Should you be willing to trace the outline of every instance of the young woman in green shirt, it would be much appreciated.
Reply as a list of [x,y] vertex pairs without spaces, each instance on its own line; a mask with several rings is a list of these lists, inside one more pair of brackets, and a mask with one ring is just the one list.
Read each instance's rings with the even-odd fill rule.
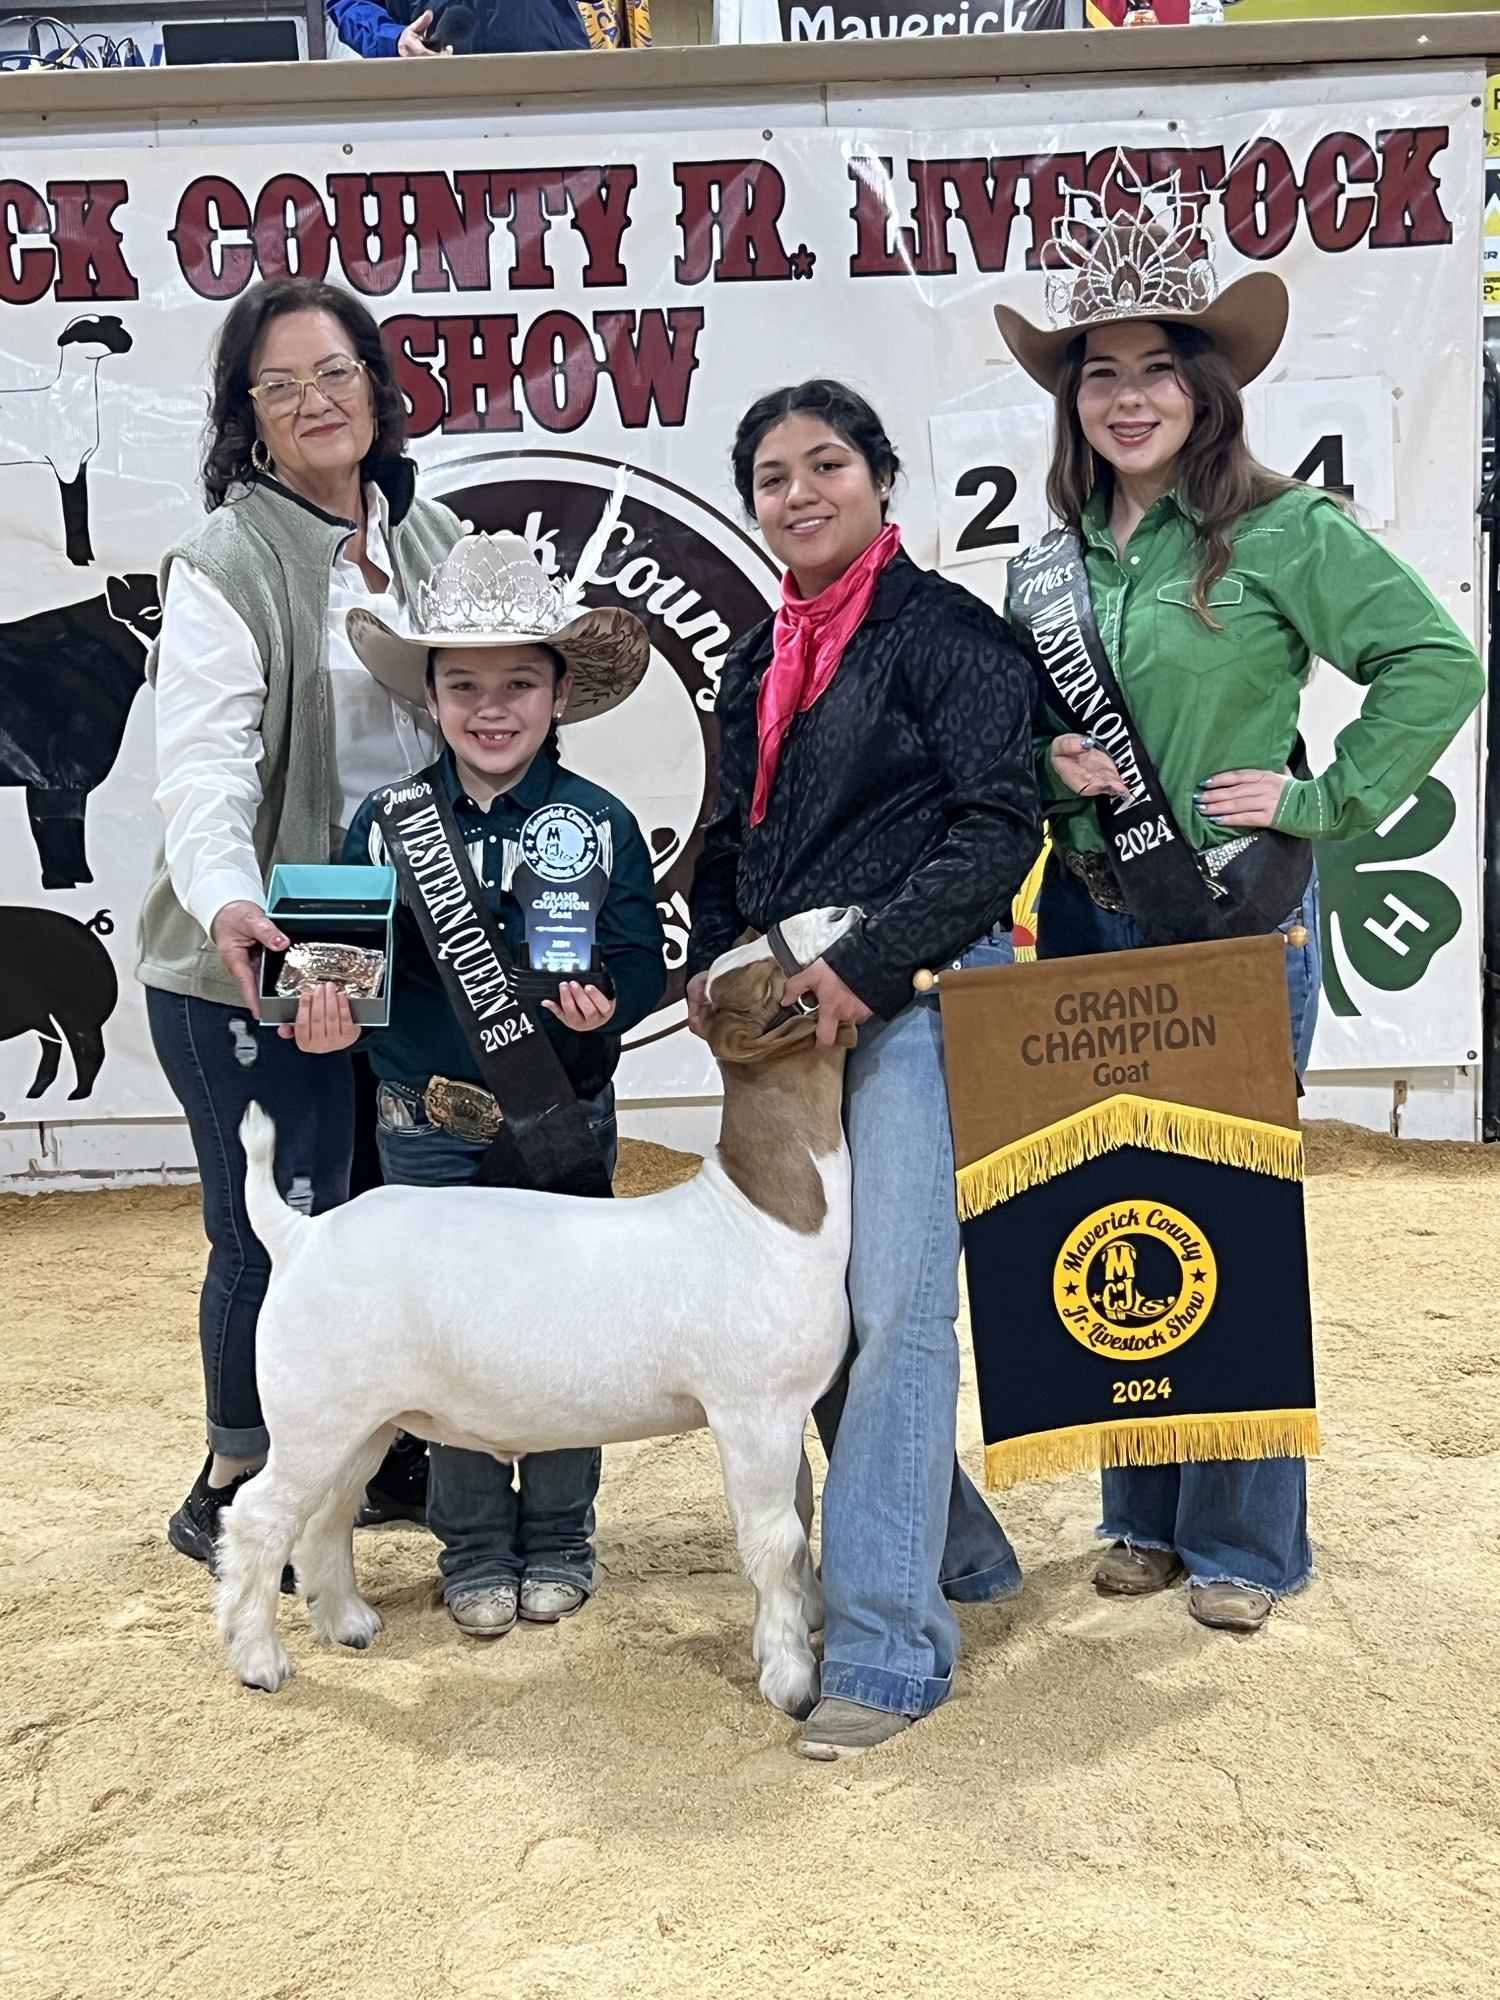
[[[1059,326],[1043,331],[1003,306],[996,319],[1017,360],[1056,397],[1055,443],[1047,490],[1052,511],[1079,538],[1099,636],[1182,835],[1199,856],[1263,828],[1317,842],[1370,830],[1411,794],[1479,703],[1485,683],[1475,651],[1424,585],[1332,496],[1278,476],[1257,463],[1246,446],[1240,389],[1272,359],[1287,322],[1287,291],[1274,273],[1256,272],[1215,297],[1211,270],[1180,247],[1191,232],[1169,234],[1130,215],[1106,219],[1101,205],[1065,256],[1077,274],[1048,288]],[[1250,1632],[1311,1575],[1304,1460],[1284,1458],[1111,1469],[1102,1473],[1105,1551],[1093,1578],[1101,1593],[1131,1597],[1161,1590],[1186,1571],[1190,1613],[1203,1624]],[[1120,893],[1092,801],[1128,790],[1113,759],[1090,738],[1054,725],[1042,764],[1052,850],[1039,902],[1039,953],[1048,958],[1134,948],[1151,941]],[[1320,775],[1293,775],[1300,697],[1316,657],[1369,689],[1359,717],[1338,734],[1333,762]],[[1319,982],[1315,873],[1283,917],[1293,1041],[1300,1073],[1311,1045]],[[1158,312],[1160,317],[1120,317],[1120,302]]]

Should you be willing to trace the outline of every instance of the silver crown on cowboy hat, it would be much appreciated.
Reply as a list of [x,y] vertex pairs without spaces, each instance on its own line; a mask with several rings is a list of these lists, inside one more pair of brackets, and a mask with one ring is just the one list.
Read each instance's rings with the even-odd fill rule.
[[1265,370],[1284,337],[1289,308],[1286,285],[1274,272],[1259,271],[1240,277],[1220,292],[1210,255],[1191,255],[1200,227],[1200,198],[1183,198],[1177,170],[1158,182],[1143,183],[1119,150],[1098,192],[1063,185],[1064,210],[1053,222],[1051,243],[1063,266],[1047,272],[1046,303],[1052,329],[1040,329],[1007,305],[993,308],[1001,334],[1022,368],[1047,390],[1056,391],[1069,345],[1085,330],[1128,319],[1197,325],[1212,341],[1241,387]]
[[642,681],[650,662],[650,640],[641,619],[623,607],[585,608],[582,593],[595,576],[621,512],[627,476],[622,466],[602,517],[565,585],[552,582],[526,539],[512,533],[470,534],[460,539],[428,581],[418,583],[410,633],[396,631],[371,612],[358,608],[347,613],[346,626],[353,649],[374,678],[392,694],[419,708],[424,707],[428,658],[437,649],[547,645],[559,654],[573,676],[573,689],[561,720],[566,724],[602,714],[622,703]]

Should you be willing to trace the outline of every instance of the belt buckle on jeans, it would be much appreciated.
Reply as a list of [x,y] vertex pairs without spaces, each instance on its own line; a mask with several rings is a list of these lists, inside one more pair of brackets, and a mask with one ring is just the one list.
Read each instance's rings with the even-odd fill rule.
[[493,1095],[483,1087],[464,1081],[433,1075],[427,1086],[424,1100],[427,1115],[431,1123],[452,1136],[473,1143],[487,1143],[495,1137],[503,1122],[503,1114]]
[[1065,867],[1083,884],[1095,905],[1115,914],[1129,914],[1129,906],[1121,895],[1116,877],[1106,855],[1101,851],[1064,849],[1061,857]]

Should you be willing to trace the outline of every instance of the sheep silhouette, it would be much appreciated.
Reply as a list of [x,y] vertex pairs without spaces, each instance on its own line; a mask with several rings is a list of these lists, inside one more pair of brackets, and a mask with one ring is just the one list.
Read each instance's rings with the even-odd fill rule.
[[0,784],[26,787],[28,816],[41,862],[43,888],[68,888],[93,880],[85,849],[85,798],[110,772],[119,751],[130,707],[143,682],[147,648],[161,624],[157,579],[144,573],[108,578],[102,595],[0,625]]
[[70,1050],[76,1074],[70,1101],[89,1097],[105,1056],[102,1028],[118,1002],[118,979],[109,955],[96,934],[110,935],[114,927],[108,912],[100,911],[88,926],[57,911],[24,907],[0,907],[0,960],[7,972],[0,986],[0,1042],[34,1031],[41,1039],[40,1059],[27,1099],[40,1098],[57,1078],[64,1040]]
[[84,567],[92,561],[86,470],[100,443],[97,370],[104,356],[131,352],[134,342],[117,315],[88,315],[73,319],[58,337],[59,357],[57,374],[49,385],[0,388],[0,464],[48,463],[57,479],[62,509],[66,556],[71,563]]

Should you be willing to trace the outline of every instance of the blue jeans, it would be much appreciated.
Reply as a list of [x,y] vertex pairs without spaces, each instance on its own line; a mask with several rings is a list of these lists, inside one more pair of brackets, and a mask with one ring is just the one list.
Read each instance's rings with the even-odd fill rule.
[[255,1329],[270,1275],[268,1255],[250,1229],[243,1198],[245,1163],[237,1128],[250,1101],[259,1101],[277,1127],[275,1177],[284,1198],[306,1213],[320,1213],[347,1200],[354,1135],[353,1073],[348,1055],[308,1055],[255,1021],[247,1010],[147,987],[147,1013],[153,1044],[170,1086],[185,1111],[199,1168],[209,1258],[198,1311],[206,1392],[208,1445],[227,1457],[254,1458],[268,1450],[255,1373]]
[[[427,1524],[443,1545],[440,1563],[447,1599],[474,1588],[533,1580],[565,1583],[593,1591],[595,1503],[601,1472],[601,1452],[595,1447],[526,1454],[518,1468],[487,1453],[434,1444],[429,1447]],[[487,1146],[457,1138],[428,1123],[419,1093],[388,1082],[379,1086],[377,1140],[386,1183],[437,1188],[473,1183]],[[581,1102],[612,1175],[617,1152],[613,1087],[607,1084],[598,1097]]]
[[[959,1358],[956,1334],[960,1241],[939,1012],[935,995],[918,999],[889,1021],[865,1024],[845,1069],[845,1120],[853,1171],[853,1231],[849,1277],[854,1343],[846,1380],[819,1407],[820,1430],[835,1430],[822,1503],[822,1574],[826,1611],[821,1693],[893,1713],[922,1715],[948,1695],[960,1633],[947,1599],[982,1601],[1007,1596],[1020,1587],[1021,1571],[1003,1529],[955,1460]],[[1013,955],[1010,933],[997,931],[964,956],[964,965],[1009,963]]]
[[[1307,1532],[1306,1465],[1299,1457],[1240,1461],[1207,1461],[1170,1466],[1111,1468],[1101,1474],[1103,1513],[1099,1537],[1140,1547],[1177,1550],[1191,1583],[1235,1582],[1281,1597],[1301,1587],[1312,1574],[1312,1554]],[[1097,907],[1084,885],[1054,859],[1047,868],[1039,904],[1039,957],[1051,958],[1137,948],[1145,942],[1135,919]],[[1279,927],[1284,932],[1299,922],[1307,929],[1307,943],[1285,950],[1291,1031],[1298,1075],[1305,1069],[1315,1025],[1321,975],[1316,874],[1301,904]]]

